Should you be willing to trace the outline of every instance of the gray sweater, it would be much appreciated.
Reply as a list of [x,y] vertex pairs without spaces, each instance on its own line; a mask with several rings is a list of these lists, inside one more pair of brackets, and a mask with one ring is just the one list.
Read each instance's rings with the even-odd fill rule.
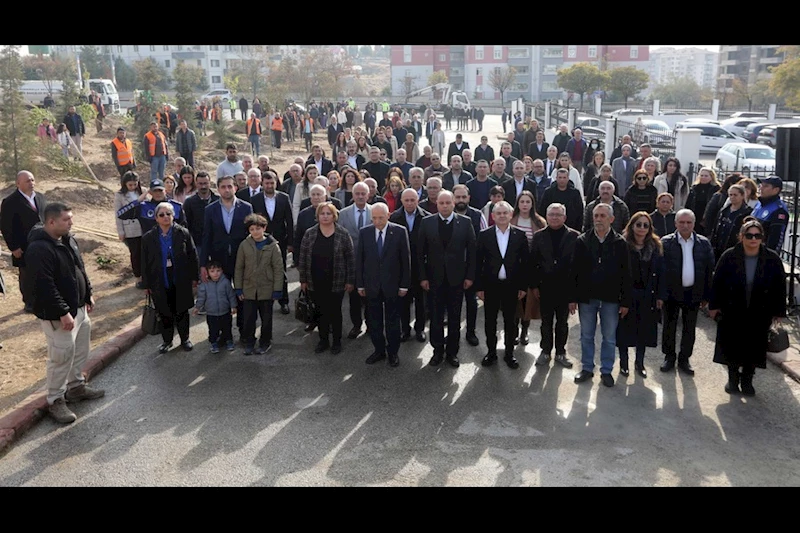
[[195,307],[199,310],[205,310],[206,314],[210,316],[222,316],[231,313],[231,310],[237,308],[237,299],[230,280],[222,273],[218,281],[215,282],[209,278],[207,282],[199,284],[198,289]]

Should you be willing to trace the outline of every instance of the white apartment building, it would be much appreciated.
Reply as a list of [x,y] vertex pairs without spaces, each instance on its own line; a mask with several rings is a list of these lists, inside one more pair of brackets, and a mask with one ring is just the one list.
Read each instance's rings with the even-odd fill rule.
[[698,48],[679,48],[665,47],[651,51],[652,66],[651,81],[656,84],[667,84],[672,77],[679,78],[688,77],[696,81],[701,87],[714,90],[716,86],[719,53]]

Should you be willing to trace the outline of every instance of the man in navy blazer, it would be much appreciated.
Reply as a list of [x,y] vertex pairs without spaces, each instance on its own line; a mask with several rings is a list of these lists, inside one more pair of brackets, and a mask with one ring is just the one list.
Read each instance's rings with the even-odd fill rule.
[[410,249],[407,230],[403,226],[388,222],[389,212],[387,204],[376,203],[371,209],[372,224],[362,228],[359,232],[359,242],[356,254],[356,285],[359,295],[366,298],[368,327],[374,351],[366,360],[366,364],[373,364],[385,358],[388,351],[390,366],[395,367],[399,364],[398,354],[400,342],[401,328],[399,311],[401,300],[408,292],[410,284]]
[[[224,273],[229,280],[233,280],[236,260],[239,245],[250,234],[245,226],[244,219],[253,212],[252,205],[235,196],[235,189],[234,178],[230,176],[223,176],[217,180],[217,189],[220,196],[219,200],[207,206],[204,211],[204,219],[202,247],[198,252],[199,261],[201,266],[201,279],[204,283],[208,278],[205,266],[210,260],[220,261]],[[241,332],[242,324],[242,302],[238,301],[237,326]]]

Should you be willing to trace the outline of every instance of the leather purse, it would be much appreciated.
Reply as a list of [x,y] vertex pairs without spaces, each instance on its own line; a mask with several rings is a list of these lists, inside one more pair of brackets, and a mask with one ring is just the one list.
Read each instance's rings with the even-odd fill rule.
[[778,353],[788,349],[790,344],[788,333],[783,326],[778,326],[776,327],[771,327],[768,333],[768,338],[767,351],[771,353]]
[[160,316],[155,307],[149,294],[148,294],[143,308],[141,328],[147,335],[156,335],[161,333],[162,329]]
[[315,309],[313,302],[306,292],[301,290],[295,302],[295,318],[300,321],[307,324],[314,321]]

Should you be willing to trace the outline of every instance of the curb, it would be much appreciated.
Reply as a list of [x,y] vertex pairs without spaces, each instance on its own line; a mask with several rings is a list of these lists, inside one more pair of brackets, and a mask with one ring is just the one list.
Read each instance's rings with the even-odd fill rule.
[[767,357],[771,362],[777,366],[790,377],[800,383],[800,352],[792,345],[785,353],[777,354],[767,352]]
[[[18,404],[5,416],[0,419],[0,457],[4,454],[12,443],[46,415],[47,409],[46,390],[40,389],[29,396]],[[147,335],[141,329],[141,318],[136,318],[123,327],[120,332],[92,350],[83,368],[83,372],[88,382],[105,368]]]

